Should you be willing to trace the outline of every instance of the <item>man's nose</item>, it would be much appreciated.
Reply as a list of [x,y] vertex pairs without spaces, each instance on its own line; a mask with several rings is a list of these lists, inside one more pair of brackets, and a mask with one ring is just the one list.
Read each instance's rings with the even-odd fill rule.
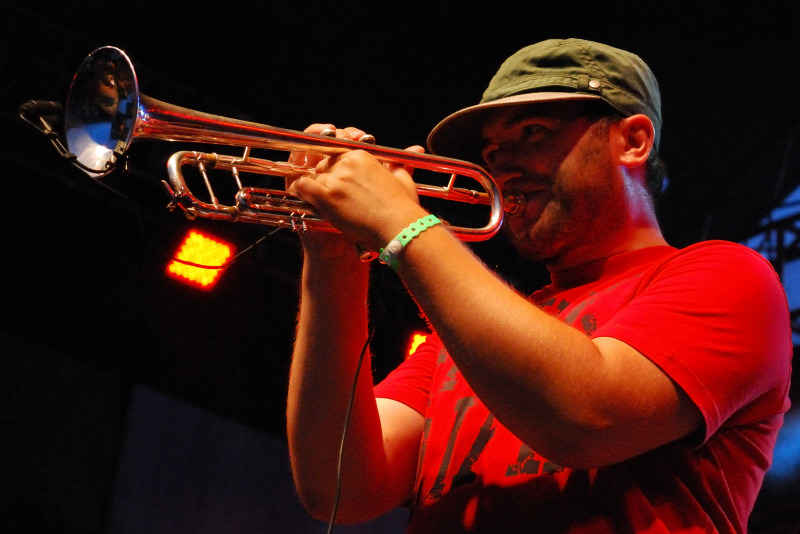
[[511,180],[521,177],[523,174],[522,170],[513,158],[509,157],[509,152],[497,149],[493,154],[490,161],[487,161],[486,165],[489,172],[496,182],[498,186],[502,189],[503,184]]

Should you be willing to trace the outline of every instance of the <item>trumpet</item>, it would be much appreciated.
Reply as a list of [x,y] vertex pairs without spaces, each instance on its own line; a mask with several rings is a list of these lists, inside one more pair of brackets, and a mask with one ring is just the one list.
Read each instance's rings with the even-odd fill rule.
[[[171,199],[168,205],[170,209],[180,208],[189,219],[204,218],[269,225],[300,231],[336,231],[331,224],[321,218],[315,209],[286,190],[285,179],[314,172],[312,168],[288,162],[252,157],[253,149],[301,152],[329,156],[356,149],[365,150],[384,163],[449,175],[440,182],[444,185],[417,184],[418,195],[489,207],[488,219],[483,227],[450,226],[451,232],[462,241],[483,241],[496,234],[502,223],[504,214],[502,197],[492,177],[480,166],[464,161],[349,140],[291,130],[195,111],[157,100],[140,93],[136,74],[128,56],[118,48],[108,46],[96,49],[84,59],[72,80],[64,113],[64,128],[68,152],[74,163],[90,176],[99,179],[111,173],[124,158],[134,139],[149,139],[235,146],[243,148],[242,156],[234,156],[195,151],[181,151],[174,153],[167,163],[168,180],[162,182]],[[230,173],[235,194],[231,203],[220,202],[209,174],[212,169]],[[264,174],[284,178],[284,187],[268,188],[243,185],[242,173]],[[189,189],[183,170],[187,166],[194,167],[206,189],[202,200]],[[459,176],[476,181],[481,188],[455,187]]]

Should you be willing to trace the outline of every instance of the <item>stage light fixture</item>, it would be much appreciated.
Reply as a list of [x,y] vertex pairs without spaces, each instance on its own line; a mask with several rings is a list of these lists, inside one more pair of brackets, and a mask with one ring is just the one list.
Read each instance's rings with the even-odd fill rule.
[[168,264],[166,271],[169,276],[179,281],[200,289],[209,290],[215,286],[219,279],[226,263],[233,253],[233,246],[214,236],[209,235],[196,230],[190,230],[180,245],[172,260]]
[[407,354],[407,358],[413,355],[416,351],[419,345],[424,342],[427,338],[427,334],[415,333],[411,342],[409,350]]

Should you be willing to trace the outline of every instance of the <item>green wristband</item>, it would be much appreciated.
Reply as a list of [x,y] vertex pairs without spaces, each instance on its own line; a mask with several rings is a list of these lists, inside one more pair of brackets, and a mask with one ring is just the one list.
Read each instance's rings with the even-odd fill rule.
[[402,231],[383,248],[380,251],[378,258],[380,261],[396,271],[398,267],[398,256],[405,246],[422,232],[442,222],[435,215],[427,215],[412,223]]

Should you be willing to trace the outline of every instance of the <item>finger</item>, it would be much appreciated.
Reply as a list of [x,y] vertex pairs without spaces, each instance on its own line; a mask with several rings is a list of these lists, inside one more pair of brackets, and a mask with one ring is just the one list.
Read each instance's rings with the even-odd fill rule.
[[339,136],[351,140],[369,143],[374,141],[374,136],[371,135],[358,128],[352,127],[347,127],[342,130]]
[[344,154],[340,154],[323,157],[315,164],[313,172],[317,180],[321,175],[329,173],[331,169]]
[[349,127],[344,129],[350,139],[360,142],[368,144],[375,144],[375,137],[371,134],[369,134],[360,129],[353,127]]
[[307,133],[318,134],[323,134],[323,132],[331,130],[336,131],[336,127],[331,123],[317,123],[309,125],[309,126],[303,131]]
[[[318,131],[320,135],[353,141],[357,141],[366,136],[371,137],[360,129],[352,127],[337,129],[331,124],[325,124],[323,125],[317,125],[314,129]],[[315,174],[319,175],[327,172],[336,163],[337,155],[325,156],[319,154],[316,158],[306,158],[306,162],[309,168],[313,166]]]
[[[292,151],[287,159],[289,163],[303,167],[309,168],[313,168],[322,157],[323,156],[302,151]],[[303,132],[308,133],[322,135],[326,132],[332,131],[336,133],[336,127],[330,123],[314,123],[305,128]]]
[[306,175],[296,179],[288,186],[287,191],[298,196],[302,200],[316,206],[322,195],[324,195],[327,189],[323,182],[317,179],[318,177],[314,175]]
[[[396,163],[392,164],[386,164],[386,168],[393,173],[396,173],[396,171],[401,170],[410,175],[413,174],[414,166],[410,164],[405,164]],[[416,153],[425,153],[424,147],[418,145],[414,145],[405,149],[406,151]]]

